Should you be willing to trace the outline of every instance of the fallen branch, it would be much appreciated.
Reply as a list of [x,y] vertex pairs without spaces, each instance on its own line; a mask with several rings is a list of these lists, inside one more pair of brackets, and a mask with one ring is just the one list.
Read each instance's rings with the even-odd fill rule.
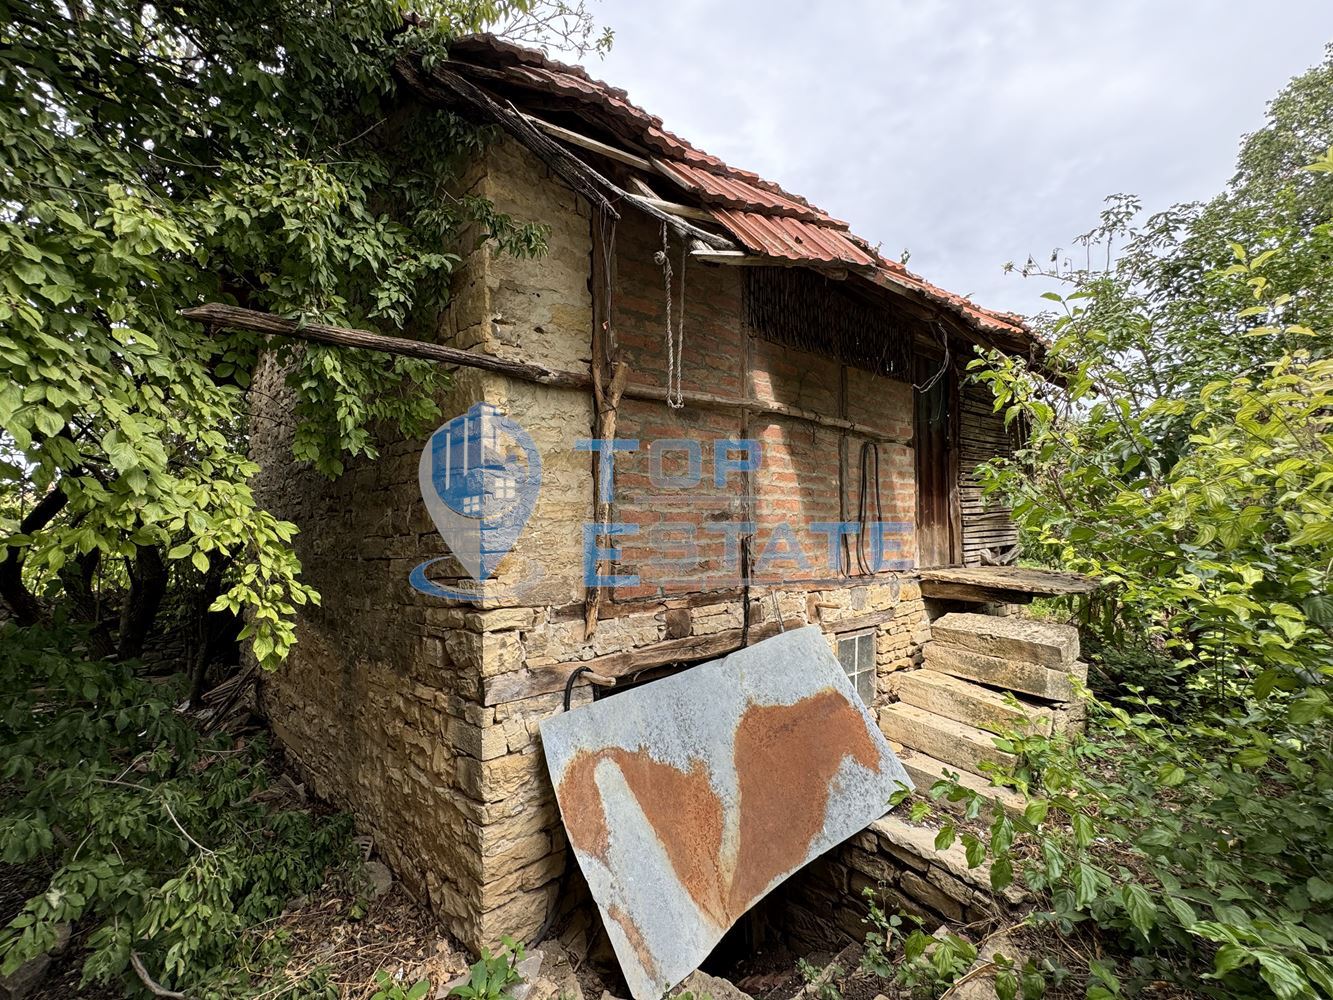
[[172,1000],[189,1000],[185,993],[174,991],[160,985],[148,973],[138,953],[132,951],[130,957],[130,964],[137,976],[145,987],[154,995]]
[[213,710],[213,714],[204,727],[205,734],[210,734],[219,726],[235,706],[244,692],[256,679],[256,665],[251,662],[236,679],[236,684],[227,694],[226,698]]
[[162,805],[168,816],[171,821],[186,840],[205,855],[212,856],[215,852],[205,847],[192,837],[181,824],[167,802],[163,798]]

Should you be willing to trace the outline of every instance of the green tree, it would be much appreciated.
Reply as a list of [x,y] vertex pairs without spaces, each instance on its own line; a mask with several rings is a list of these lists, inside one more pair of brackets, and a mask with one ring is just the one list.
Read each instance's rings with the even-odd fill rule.
[[[1014,740],[1028,764],[1018,784],[1031,794],[1024,816],[997,816],[988,843],[965,833],[970,857],[994,856],[993,878],[1002,885],[1017,872],[1050,903],[1039,917],[1066,935],[1095,926],[1102,955],[1091,966],[1088,995],[1102,1000],[1161,979],[1220,996],[1333,997],[1333,839],[1333,412],[1333,148],[1333,56],[1329,59],[1292,83],[1271,105],[1267,126],[1244,141],[1238,174],[1220,198],[1136,223],[1137,201],[1116,197],[1087,241],[1104,263],[1058,272],[1068,291],[1048,294],[1060,311],[1045,318],[1051,346],[1043,372],[995,354],[973,364],[1008,420],[1022,425],[1026,442],[1012,462],[994,462],[984,473],[987,488],[1011,496],[1032,557],[1096,575],[1114,587],[1114,613],[1088,623],[1119,659],[1137,648],[1129,670],[1101,686],[1100,723],[1085,746]],[[1112,755],[1117,767],[1086,765]]]
[[[177,317],[181,307],[219,299],[291,316],[416,334],[433,329],[463,227],[473,226],[514,254],[540,253],[544,236],[539,220],[511,221],[477,198],[451,195],[451,183],[487,135],[448,112],[418,105],[393,75],[397,58],[439,59],[451,37],[500,21],[521,34],[547,30],[587,43],[591,26],[580,8],[537,0],[443,0],[408,18],[400,0],[269,0],[143,5],[120,0],[0,2],[0,428],[0,594],[22,624],[41,621],[58,601],[71,616],[92,623],[95,651],[133,657],[139,651],[170,579],[196,588],[218,607],[247,612],[246,635],[264,666],[277,664],[291,644],[294,607],[318,597],[302,582],[290,542],[295,528],[258,507],[247,483],[255,472],[246,450],[246,392],[260,342],[255,336],[209,331]],[[410,434],[432,419],[439,372],[423,362],[311,346],[295,352],[295,457],[336,476],[346,455],[373,455],[375,425]]]

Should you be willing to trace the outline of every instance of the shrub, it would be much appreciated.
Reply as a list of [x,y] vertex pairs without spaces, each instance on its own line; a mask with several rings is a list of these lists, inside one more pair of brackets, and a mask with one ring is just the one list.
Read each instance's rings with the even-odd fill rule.
[[270,774],[266,740],[202,734],[172,707],[183,695],[183,680],[151,681],[137,674],[135,663],[83,660],[71,632],[16,628],[0,626],[0,688],[14,695],[0,716],[0,759],[5,760],[0,808],[0,859],[9,864],[45,864],[51,871],[49,882],[0,933],[0,970],[6,972],[52,948],[62,925],[75,924],[85,936],[84,982],[130,982],[134,954],[155,979],[179,988],[228,983],[244,930],[281,912],[287,900],[320,885],[330,866],[348,863],[355,856],[347,817],[320,818],[306,809],[275,809],[263,802]]

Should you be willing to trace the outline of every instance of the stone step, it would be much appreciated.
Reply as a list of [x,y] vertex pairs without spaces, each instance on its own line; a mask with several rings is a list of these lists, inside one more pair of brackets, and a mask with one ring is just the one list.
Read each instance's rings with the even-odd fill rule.
[[1059,668],[1077,661],[1080,652],[1078,634],[1075,627],[1037,621],[1018,615],[1002,617],[972,613],[955,612],[944,615],[930,625],[934,640],[965,648],[984,655],[1041,664],[1048,667]]
[[[915,785],[917,794],[927,799],[930,787],[944,777],[946,770],[956,775],[959,786],[978,792],[989,803],[997,802],[1009,814],[1021,814],[1025,807],[1025,801],[1019,793],[1011,789],[993,786],[987,778],[945,763],[921,751],[905,750],[897,756]],[[937,806],[961,814],[967,806],[966,800],[953,801],[944,796],[932,800]],[[989,818],[993,813],[993,807],[983,807],[982,816]]]
[[986,655],[964,647],[936,639],[923,646],[923,664],[926,668],[998,689],[1028,694],[1044,700],[1056,702],[1071,702],[1077,699],[1075,679],[1080,686],[1086,684],[1088,666],[1080,661],[1062,664],[1060,669],[1053,669],[1037,663]]
[[1015,732],[1025,735],[1047,735],[1051,734],[1055,713],[1051,708],[1019,701],[1010,696],[973,682],[934,670],[913,670],[896,673],[890,682],[900,701],[989,732],[1004,734]]
[[[868,828],[893,855],[912,867],[911,859],[916,858],[943,872],[959,883],[977,891],[984,898],[993,899],[995,895],[989,881],[990,863],[984,862],[976,868],[968,867],[965,848],[960,837],[944,851],[935,850],[934,841],[939,829],[931,823],[918,824],[897,812],[891,812],[873,823]],[[1026,898],[1026,894],[1016,883],[1009,886],[1000,894],[1010,903],[1022,903]],[[948,887],[949,883],[933,878],[928,871],[927,878],[942,888]]]
[[881,709],[879,715],[880,728],[887,738],[902,744],[905,748],[920,751],[961,769],[980,774],[983,759],[1010,767],[1016,760],[1015,755],[995,748],[993,735],[969,725],[946,718],[912,705],[895,703]]

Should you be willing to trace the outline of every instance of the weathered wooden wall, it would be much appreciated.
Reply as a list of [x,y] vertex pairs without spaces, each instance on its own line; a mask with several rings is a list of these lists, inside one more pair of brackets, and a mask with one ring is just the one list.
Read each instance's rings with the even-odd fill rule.
[[1014,436],[1004,425],[1002,414],[994,412],[991,394],[984,386],[964,385],[961,391],[959,439],[960,447],[959,489],[962,523],[963,560],[966,565],[980,565],[983,550],[1000,553],[1018,544],[1018,530],[1012,519],[1012,511],[1008,506],[983,496],[975,470],[978,465],[997,457],[1009,458],[1013,453]]

